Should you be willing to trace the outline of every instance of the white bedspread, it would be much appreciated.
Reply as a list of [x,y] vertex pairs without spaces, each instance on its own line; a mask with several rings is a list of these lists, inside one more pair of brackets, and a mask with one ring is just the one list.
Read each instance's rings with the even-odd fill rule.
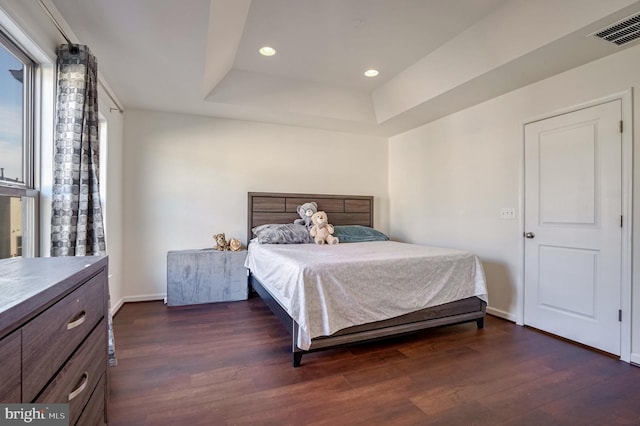
[[302,349],[309,349],[312,338],[331,334],[348,327],[391,318],[426,308],[474,296],[487,302],[487,293],[484,272],[478,257],[469,252],[388,241],[349,243],[334,245],[296,244],[283,245],[250,243],[245,265],[281,304],[301,328],[297,345]]

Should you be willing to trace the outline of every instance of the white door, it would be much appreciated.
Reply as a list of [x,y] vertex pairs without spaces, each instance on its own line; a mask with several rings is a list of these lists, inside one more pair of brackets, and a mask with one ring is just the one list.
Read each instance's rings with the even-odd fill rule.
[[621,339],[619,316],[621,288],[622,207],[621,168],[621,100],[617,100],[525,125],[525,249],[525,290],[524,323],[531,326],[619,356]]

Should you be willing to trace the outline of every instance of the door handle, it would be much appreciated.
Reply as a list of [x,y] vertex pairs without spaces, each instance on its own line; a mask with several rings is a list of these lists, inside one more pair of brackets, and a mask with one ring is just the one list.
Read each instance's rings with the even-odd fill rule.
[[535,237],[535,234],[531,232],[525,232],[523,235],[525,238],[532,239]]

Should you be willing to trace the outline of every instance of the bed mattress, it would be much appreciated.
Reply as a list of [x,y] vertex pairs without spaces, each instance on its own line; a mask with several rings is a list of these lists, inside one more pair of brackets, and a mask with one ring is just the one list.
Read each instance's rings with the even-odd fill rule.
[[474,296],[488,302],[484,272],[479,258],[470,252],[389,241],[376,241],[333,245],[299,244],[250,244],[245,265],[296,322],[300,328],[297,345],[302,349],[308,349],[313,338],[330,335],[345,328],[396,317],[427,308]]

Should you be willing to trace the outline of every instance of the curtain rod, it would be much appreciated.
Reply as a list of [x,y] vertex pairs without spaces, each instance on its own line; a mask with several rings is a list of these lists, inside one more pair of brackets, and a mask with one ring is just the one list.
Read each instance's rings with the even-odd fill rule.
[[[70,46],[70,50],[75,46],[75,42],[73,44],[64,30],[48,8],[44,3],[43,0],[38,0],[38,2],[45,12],[58,31],[67,42]],[[115,106],[116,108],[109,107],[110,112],[113,111],[117,111],[123,114],[124,110],[123,109],[114,98],[113,96],[101,80],[102,79],[98,78],[98,82],[99,84]]]

